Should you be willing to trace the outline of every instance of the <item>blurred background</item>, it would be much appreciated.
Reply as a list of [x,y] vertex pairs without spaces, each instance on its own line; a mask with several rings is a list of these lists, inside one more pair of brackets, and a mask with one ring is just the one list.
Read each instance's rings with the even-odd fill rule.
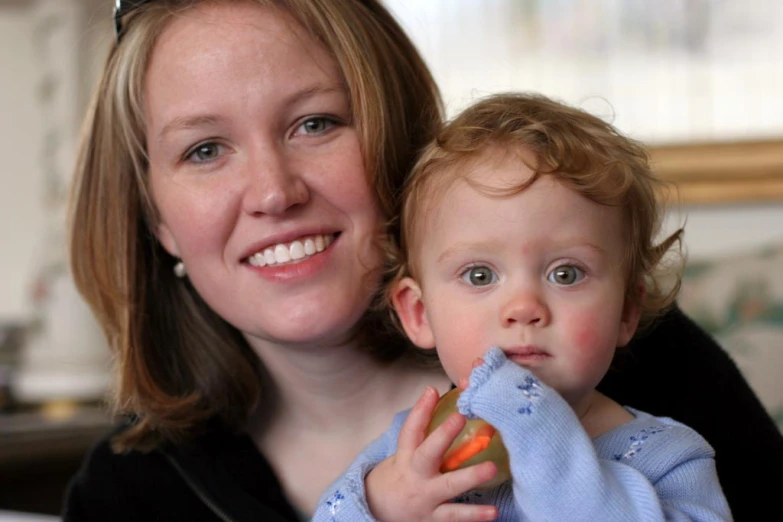
[[[585,109],[614,123],[620,130],[649,144],[658,173],[677,187],[681,204],[671,207],[665,228],[684,225],[688,264],[679,304],[717,338],[729,351],[776,420],[783,426],[783,217],[783,3],[778,0],[390,0],[386,2],[418,45],[440,84],[450,116],[472,101],[494,91],[535,90]],[[108,48],[112,45],[111,0],[0,0],[0,212],[0,494],[0,511],[58,513],[64,485],[89,446],[112,422],[102,402],[109,385],[110,356],[97,326],[71,284],[65,255],[65,200],[82,118]]]

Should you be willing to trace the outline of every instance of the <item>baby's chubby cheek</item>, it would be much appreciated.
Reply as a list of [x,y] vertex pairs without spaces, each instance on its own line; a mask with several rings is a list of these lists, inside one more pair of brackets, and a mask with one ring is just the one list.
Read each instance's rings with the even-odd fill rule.
[[469,378],[473,368],[473,362],[478,358],[483,357],[491,345],[488,341],[471,334],[467,328],[453,328],[447,336],[442,335],[436,338],[436,347],[441,364],[452,382],[458,385],[460,378]]
[[593,325],[583,325],[574,332],[572,340],[575,346],[575,348],[581,351],[589,351],[598,343],[598,335]]
[[610,312],[598,306],[586,309],[570,309],[563,320],[557,327],[561,332],[560,339],[570,345],[572,349],[582,352],[592,352],[605,348],[607,344],[613,347],[616,340],[618,318],[614,318]]
[[569,353],[573,365],[580,367],[601,363],[601,365],[612,358],[616,344],[616,337],[617,325],[613,326],[604,318],[598,318],[592,316],[588,318],[574,318],[567,334],[561,338],[561,342],[567,345],[560,348]]
[[560,347],[555,357],[561,362],[560,368],[568,374],[568,379],[583,379],[605,367],[610,360],[603,346],[602,337],[593,325],[584,325],[570,330],[569,335],[560,338]]

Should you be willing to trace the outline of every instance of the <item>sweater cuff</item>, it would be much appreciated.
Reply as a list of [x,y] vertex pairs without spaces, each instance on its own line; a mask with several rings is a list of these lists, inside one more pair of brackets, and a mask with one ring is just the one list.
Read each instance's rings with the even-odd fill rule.
[[350,469],[331,491],[322,497],[312,521],[317,522],[377,522],[370,512],[366,499],[365,482],[366,476],[377,463],[365,462],[360,465]]
[[494,427],[500,429],[507,423],[518,422],[517,415],[532,413],[547,392],[545,386],[527,369],[508,360],[501,348],[491,347],[483,358],[485,363],[472,370],[469,387],[462,392],[457,402],[457,406],[460,413],[470,419],[480,418],[492,424],[500,423]]
[[474,413],[471,406],[476,396],[479,392],[489,381],[492,376],[507,360],[505,355],[499,347],[493,346],[488,350],[483,359],[484,363],[473,369],[469,379],[469,386],[461,392],[457,402],[457,407],[460,413],[470,419],[479,418]]

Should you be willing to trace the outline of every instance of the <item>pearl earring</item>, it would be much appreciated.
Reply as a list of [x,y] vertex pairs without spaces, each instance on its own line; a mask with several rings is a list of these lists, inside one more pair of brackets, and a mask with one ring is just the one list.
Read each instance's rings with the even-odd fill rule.
[[181,278],[185,277],[187,273],[185,265],[183,261],[179,261],[174,265],[173,270],[176,277]]

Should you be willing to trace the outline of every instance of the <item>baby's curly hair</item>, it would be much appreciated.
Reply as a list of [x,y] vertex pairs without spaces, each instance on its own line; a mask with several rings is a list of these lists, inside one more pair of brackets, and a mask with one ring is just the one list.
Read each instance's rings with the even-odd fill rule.
[[[444,126],[433,141],[425,147],[413,170],[403,193],[402,210],[398,223],[399,237],[390,243],[386,298],[393,320],[397,322],[390,299],[394,286],[405,276],[418,277],[416,253],[419,245],[420,222],[439,201],[440,197],[458,178],[495,197],[506,197],[523,191],[541,176],[553,176],[562,183],[595,203],[621,208],[624,227],[625,249],[621,263],[625,273],[626,300],[642,309],[639,329],[647,326],[673,302],[680,286],[682,259],[682,227],[657,243],[663,212],[659,201],[667,192],[668,186],[652,173],[647,150],[639,143],[622,135],[610,124],[588,113],[537,94],[509,93],[489,96],[477,102]],[[534,172],[533,176],[506,190],[491,189],[476,178],[471,167],[491,153],[493,161],[524,150],[531,151],[536,155],[537,165],[528,165]],[[671,276],[672,280],[662,285],[663,275]]]

